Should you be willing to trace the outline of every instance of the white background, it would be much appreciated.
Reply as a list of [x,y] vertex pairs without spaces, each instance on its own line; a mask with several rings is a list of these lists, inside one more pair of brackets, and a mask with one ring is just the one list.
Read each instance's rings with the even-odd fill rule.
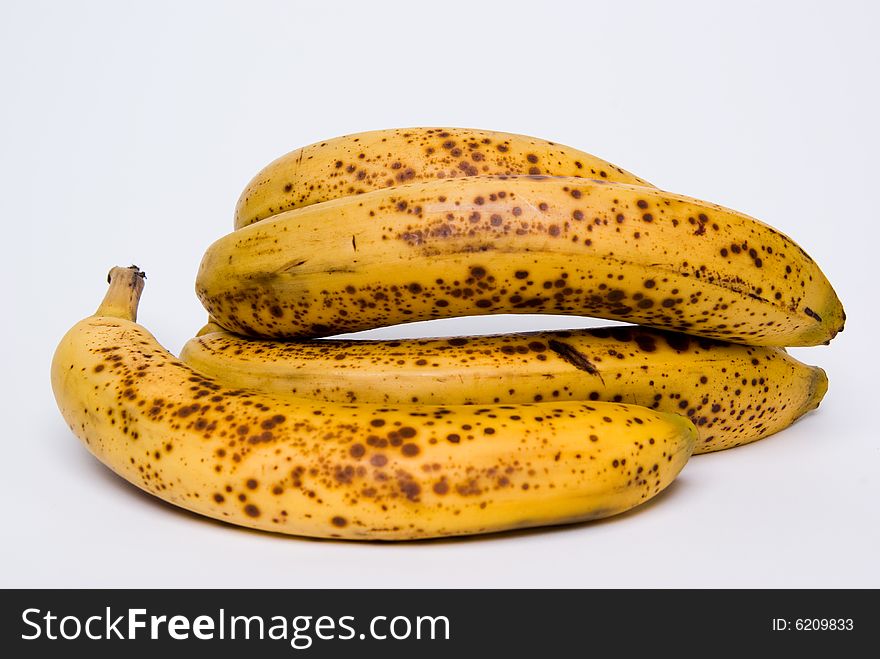
[[[406,2],[4,2],[0,7],[0,216],[2,223],[2,527],[0,586],[699,586],[880,586],[880,436],[878,420],[878,127],[878,11],[872,2]],[[820,409],[781,434],[750,446],[693,459],[671,489],[640,510],[598,523],[472,539],[392,545],[314,541],[237,529],[180,511],[142,493],[101,466],[70,433],[57,411],[49,384],[49,363],[56,343],[71,324],[96,309],[110,265],[136,263],[150,274],[139,318],[175,353],[205,319],[192,287],[199,259],[208,244],[231,229],[234,203],[246,182],[262,165],[290,149],[335,135],[377,128],[420,125],[474,126],[536,135],[596,153],[670,190],[722,203],[761,218],[792,236],[819,262],[847,307],[847,330],[829,346],[792,352],[828,370],[831,388]],[[597,324],[558,317],[506,317],[391,329],[374,336],[436,334]]]

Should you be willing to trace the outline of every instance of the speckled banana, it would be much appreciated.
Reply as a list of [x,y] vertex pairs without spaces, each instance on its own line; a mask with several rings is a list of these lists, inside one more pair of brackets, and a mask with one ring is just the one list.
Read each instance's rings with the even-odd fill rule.
[[509,404],[546,401],[593,400],[638,404],[664,412],[686,414],[697,426],[696,454],[716,451],[758,440],[786,427],[819,404],[828,388],[824,370],[800,362],[778,348],[744,346],[633,326],[484,336],[378,341],[317,340],[295,342],[248,339],[226,332],[208,333],[188,341],[181,353],[181,361],[232,386],[249,387],[319,401],[397,405],[411,403],[444,404]]
[[655,495],[673,480],[693,450],[696,431],[688,418],[624,404],[563,402],[504,406],[352,405],[299,401],[251,389],[233,388],[174,359],[134,318],[144,279],[135,267],[112,269],[110,288],[97,313],[74,326],[60,342],[52,364],[52,383],[58,405],[70,428],[99,460],[135,485],[171,503],[207,516],[248,527],[307,536],[397,540],[476,533],[600,518],[626,510]]
[[814,345],[830,341],[843,326],[844,315],[840,301],[816,263],[787,236],[750,217],[724,207],[648,187],[567,177],[490,176],[423,182],[347,197],[280,214],[222,237],[207,249],[197,276],[196,292],[210,314],[225,328],[239,333],[268,337],[317,337],[430,318],[497,313],[556,313],[598,316],[754,345]]
[[540,174],[576,176],[647,185],[648,183],[614,165],[582,151],[534,137],[478,129],[434,127],[381,130],[348,135],[316,143],[291,152],[275,160],[257,174],[245,188],[236,206],[235,227],[239,228],[284,211],[342,197],[419,181],[489,174]]

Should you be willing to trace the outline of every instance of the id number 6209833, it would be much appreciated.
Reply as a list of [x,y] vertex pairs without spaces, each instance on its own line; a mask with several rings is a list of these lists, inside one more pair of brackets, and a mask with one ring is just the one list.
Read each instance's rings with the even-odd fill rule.
[[793,620],[781,618],[774,618],[772,622],[772,631],[787,631],[791,630],[800,631],[852,631],[854,628],[854,620],[851,618],[800,618]]

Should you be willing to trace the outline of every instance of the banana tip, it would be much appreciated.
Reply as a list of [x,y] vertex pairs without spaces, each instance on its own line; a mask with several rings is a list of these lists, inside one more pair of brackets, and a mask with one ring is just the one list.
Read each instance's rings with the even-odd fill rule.
[[805,405],[801,413],[801,415],[817,408],[820,404],[828,390],[828,378],[826,372],[821,367],[813,367],[813,371],[810,386],[810,392]]

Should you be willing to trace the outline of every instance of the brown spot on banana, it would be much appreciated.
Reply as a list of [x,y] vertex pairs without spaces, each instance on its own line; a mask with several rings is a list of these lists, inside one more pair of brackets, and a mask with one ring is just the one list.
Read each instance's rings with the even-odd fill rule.
[[551,350],[573,366],[578,369],[586,372],[591,375],[595,375],[601,379],[601,375],[593,363],[577,348],[570,344],[556,339],[549,339],[547,343]]

